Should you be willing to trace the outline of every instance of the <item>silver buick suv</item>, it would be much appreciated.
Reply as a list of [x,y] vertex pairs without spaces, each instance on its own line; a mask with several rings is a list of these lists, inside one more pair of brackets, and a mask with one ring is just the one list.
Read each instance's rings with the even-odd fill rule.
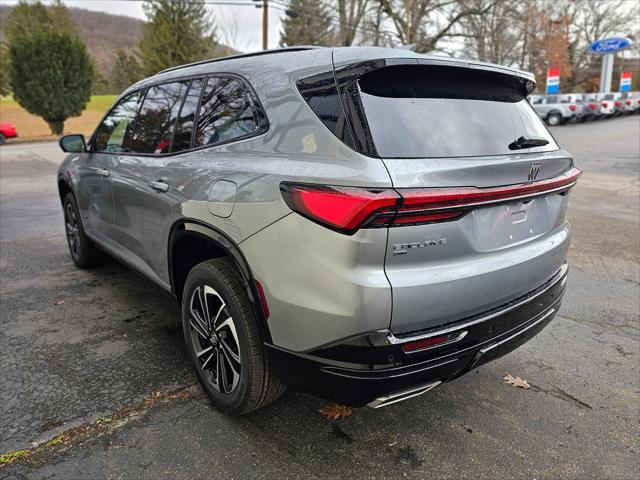
[[288,384],[329,400],[355,406],[381,407],[424,393],[518,347],[543,329],[558,311],[566,284],[570,228],[565,218],[569,192],[581,173],[568,152],[561,150],[525,98],[536,88],[530,73],[481,63],[420,55],[404,50],[373,48],[307,48],[299,47],[205,61],[163,71],[126,89],[87,142],[80,134],[62,137],[60,146],[68,154],[57,175],[71,257],[79,268],[94,265],[106,252],[170,292],[180,304],[186,348],[204,390],[218,409],[240,413],[256,410],[277,398]]

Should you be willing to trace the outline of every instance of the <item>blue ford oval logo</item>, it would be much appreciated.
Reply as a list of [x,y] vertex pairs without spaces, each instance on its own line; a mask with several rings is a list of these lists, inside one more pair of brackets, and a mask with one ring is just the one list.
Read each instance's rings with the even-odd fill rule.
[[615,37],[613,38],[602,39],[594,41],[590,44],[590,49],[593,53],[604,54],[614,53],[619,52],[629,47],[631,43],[631,39],[620,37]]

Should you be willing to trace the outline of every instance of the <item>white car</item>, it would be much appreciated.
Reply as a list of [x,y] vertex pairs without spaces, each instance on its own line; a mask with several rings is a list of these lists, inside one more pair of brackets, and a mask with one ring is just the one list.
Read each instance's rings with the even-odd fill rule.
[[615,111],[614,101],[615,103],[614,94],[610,93],[601,93],[597,95],[597,98],[600,103],[601,111],[602,115],[606,117],[610,117],[614,115]]

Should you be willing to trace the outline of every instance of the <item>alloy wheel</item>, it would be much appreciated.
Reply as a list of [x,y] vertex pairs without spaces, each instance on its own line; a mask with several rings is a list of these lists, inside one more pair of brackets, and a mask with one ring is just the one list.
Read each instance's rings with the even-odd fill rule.
[[241,369],[240,347],[234,321],[224,300],[213,288],[207,285],[199,285],[191,295],[189,307],[189,321],[191,337],[198,366],[202,370],[203,376],[217,391],[223,394],[230,394],[235,390],[239,382]]
[[80,256],[80,248],[79,227],[77,217],[74,209],[71,203],[67,203],[65,210],[65,222],[67,239],[71,253],[75,259]]

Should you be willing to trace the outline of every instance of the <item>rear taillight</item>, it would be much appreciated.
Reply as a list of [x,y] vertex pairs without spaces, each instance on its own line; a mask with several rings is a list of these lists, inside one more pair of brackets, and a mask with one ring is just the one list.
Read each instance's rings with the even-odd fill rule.
[[597,106],[596,104],[590,103],[589,106],[591,109],[592,110],[596,110]]
[[640,106],[640,99],[638,99],[637,102]]
[[576,105],[569,105],[569,109],[572,111],[576,111]]
[[318,222],[330,228],[346,233],[352,233],[369,223],[376,220],[376,215],[393,212],[393,208],[400,204],[400,196],[393,189],[368,189],[352,187],[310,185],[283,183],[281,187],[281,192],[285,201],[291,209],[306,217]]
[[621,102],[619,101],[615,101],[614,104],[616,107],[620,107],[621,106]]
[[370,189],[354,187],[324,186],[283,182],[280,188],[286,204],[294,211],[322,225],[345,234],[352,234],[361,228],[393,227],[424,224],[456,220],[474,208],[483,205],[516,200],[557,192],[562,193],[574,185],[581,173],[580,169],[574,168],[560,176],[550,179],[506,186],[482,188],[470,187],[405,189]]
[[602,102],[602,106],[605,108],[608,108],[608,103],[606,102]]
[[629,99],[628,99],[625,101],[626,105],[631,105],[632,103],[633,102]]

